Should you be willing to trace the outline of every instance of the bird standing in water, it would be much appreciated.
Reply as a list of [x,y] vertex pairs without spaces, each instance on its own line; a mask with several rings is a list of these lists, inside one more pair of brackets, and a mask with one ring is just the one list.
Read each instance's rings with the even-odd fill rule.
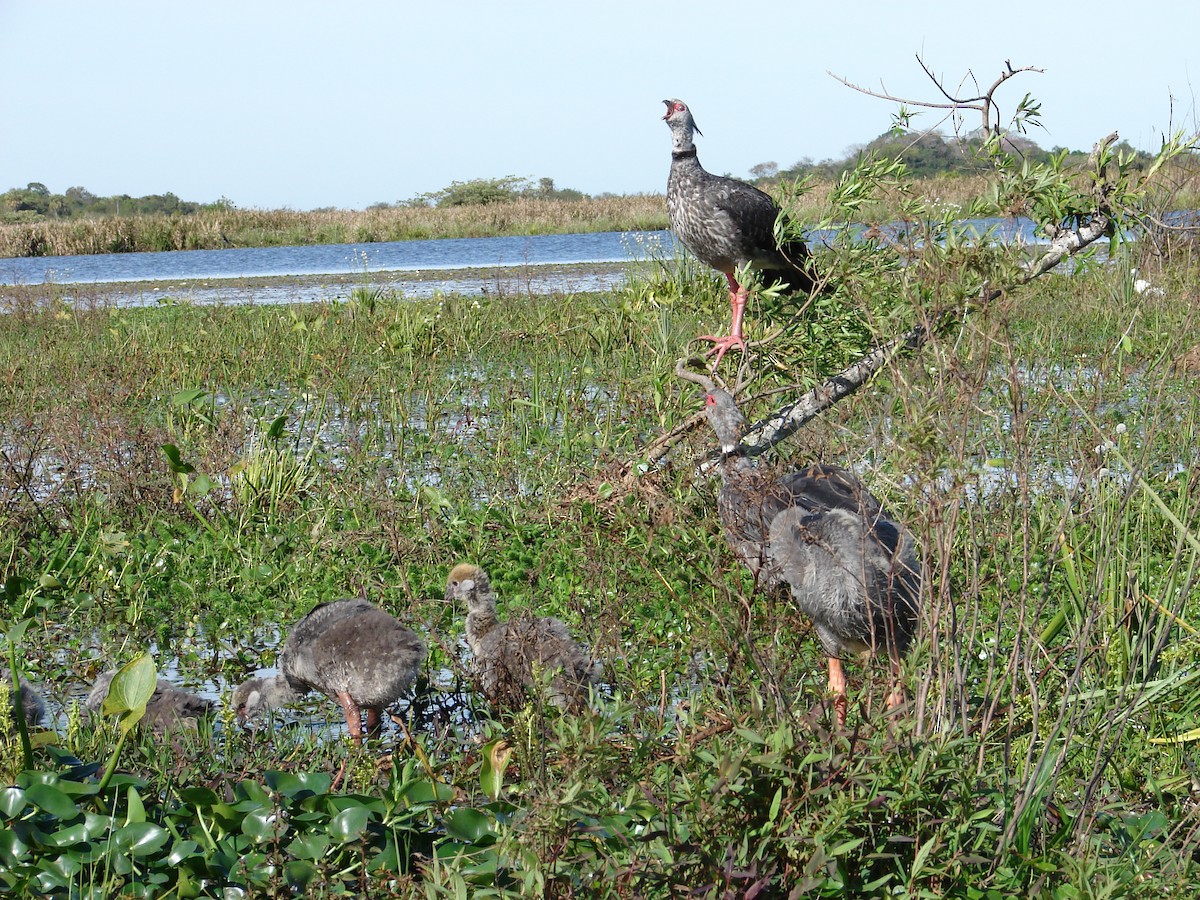
[[233,702],[239,720],[244,721],[265,709],[291,703],[310,691],[319,691],[338,703],[343,711],[351,739],[361,745],[364,732],[375,734],[381,727],[381,710],[399,698],[414,683],[428,652],[419,636],[381,609],[362,599],[345,599],[318,605],[293,627],[278,658],[279,673],[273,677],[249,679],[234,691]]

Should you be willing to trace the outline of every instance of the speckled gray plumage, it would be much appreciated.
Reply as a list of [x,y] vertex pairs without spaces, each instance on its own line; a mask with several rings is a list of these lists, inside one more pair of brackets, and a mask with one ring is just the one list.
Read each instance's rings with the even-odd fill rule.
[[[216,702],[180,688],[163,679],[158,679],[153,693],[147,704],[143,721],[157,732],[193,723],[198,719],[214,714],[217,707]],[[85,701],[86,709],[98,714],[108,694],[111,682],[118,670],[114,669],[100,673]]]
[[[45,712],[45,706],[44,701],[40,694],[28,680],[22,676],[18,680],[19,688],[11,697],[12,709],[14,716],[19,706],[23,712],[26,724],[30,726],[40,725]],[[12,678],[10,669],[4,668],[0,670],[0,677],[8,687],[12,694]]]
[[916,627],[920,572],[912,536],[887,513],[879,502],[853,474],[835,466],[815,464],[803,470],[778,474],[760,470],[737,449],[744,421],[731,395],[721,389],[706,393],[708,419],[721,444],[723,484],[717,501],[728,543],[765,587],[786,586],[799,609],[811,618],[827,655],[836,658],[859,652],[885,650],[894,657],[906,653]]
[[564,623],[553,617],[518,616],[504,622],[498,618],[495,593],[485,570],[469,564],[459,564],[449,573],[446,601],[465,601],[467,608],[466,637],[474,659],[474,666],[482,691],[490,702],[502,707],[519,708],[527,701],[527,689],[535,683],[535,672],[551,673],[549,700],[562,710],[578,711],[586,705],[590,686],[597,682],[602,672],[602,664],[588,655],[571,637]]
[[814,285],[810,267],[810,252],[802,241],[787,242],[781,248],[775,237],[775,225],[781,209],[770,196],[746,182],[710,173],[700,165],[693,140],[693,133],[698,131],[690,110],[681,100],[664,100],[667,107],[666,121],[672,133],[672,159],[667,188],[667,206],[672,229],[684,246],[705,264],[729,276],[741,265],[748,263],[762,271],[765,284],[783,281],[794,291],[811,291]]
[[[292,702],[305,693],[317,690],[345,707],[341,694],[347,695],[357,707],[375,716],[406,692],[417,678],[428,651],[419,636],[383,610],[360,598],[321,603],[294,625],[278,657],[279,674],[271,678],[250,679],[234,691],[233,702],[240,718],[249,718],[264,709]],[[346,710],[352,736],[358,738],[357,723],[351,720],[358,712]]]

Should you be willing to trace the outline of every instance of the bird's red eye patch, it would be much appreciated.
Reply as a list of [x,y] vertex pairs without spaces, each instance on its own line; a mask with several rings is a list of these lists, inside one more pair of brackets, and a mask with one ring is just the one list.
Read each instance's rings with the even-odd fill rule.
[[705,400],[706,406],[712,406],[716,404],[716,398],[711,394],[705,394]]

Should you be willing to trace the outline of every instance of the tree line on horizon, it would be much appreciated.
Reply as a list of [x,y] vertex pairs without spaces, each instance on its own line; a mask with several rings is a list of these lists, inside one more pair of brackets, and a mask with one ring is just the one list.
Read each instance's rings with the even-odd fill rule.
[[[765,187],[778,182],[804,179],[837,180],[864,155],[903,159],[914,178],[983,173],[989,164],[981,150],[983,138],[974,133],[962,137],[933,131],[920,134],[891,130],[837,159],[814,161],[807,156],[786,169],[773,162],[758,163],[749,170],[751,182]],[[61,219],[155,215],[187,216],[203,212],[236,209],[235,203],[225,197],[206,203],[182,200],[171,192],[134,198],[126,194],[101,197],[80,186],[71,187],[61,194],[52,193],[43,183],[33,182],[22,188],[12,188],[0,195],[0,225]],[[406,207],[447,207],[481,205],[527,198],[572,201],[589,199],[589,195],[574,189],[556,187],[552,178],[529,179],[513,176],[455,181],[443,189],[393,203],[379,202],[367,209]],[[1010,134],[1003,138],[1014,154],[1040,164],[1062,154],[1067,167],[1085,162],[1088,152],[1056,147],[1046,151],[1024,135]],[[1154,157],[1122,141],[1115,147],[1147,165]]]

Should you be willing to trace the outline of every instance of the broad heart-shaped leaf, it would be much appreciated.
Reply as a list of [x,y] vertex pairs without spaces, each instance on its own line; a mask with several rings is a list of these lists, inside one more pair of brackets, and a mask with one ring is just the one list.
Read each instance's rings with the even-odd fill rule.
[[146,706],[153,694],[157,683],[157,676],[152,656],[144,653],[118,670],[111,682],[107,696],[103,702],[101,710],[104,716],[119,716],[119,725],[124,732],[132,729],[145,714]]
[[457,840],[469,843],[476,843],[485,836],[492,834],[492,819],[484,813],[469,807],[455,809],[446,820],[446,830],[448,835]]
[[14,786],[0,789],[0,814],[7,818],[12,818],[26,806],[25,790]]
[[272,789],[291,799],[314,794],[327,794],[332,786],[332,778],[326,773],[318,773],[304,772],[292,773],[272,770],[264,773],[263,778],[266,784]]
[[364,806],[352,806],[336,814],[330,821],[327,829],[330,836],[338,841],[345,842],[358,838],[366,827],[371,812]]
[[133,856],[144,856],[154,852],[163,847],[170,837],[169,831],[158,825],[147,821],[123,826],[113,834],[113,841],[115,845]]
[[47,784],[37,783],[27,788],[25,792],[25,798],[30,802],[61,820],[69,820],[79,813],[79,808],[70,798],[67,794],[57,788]]

